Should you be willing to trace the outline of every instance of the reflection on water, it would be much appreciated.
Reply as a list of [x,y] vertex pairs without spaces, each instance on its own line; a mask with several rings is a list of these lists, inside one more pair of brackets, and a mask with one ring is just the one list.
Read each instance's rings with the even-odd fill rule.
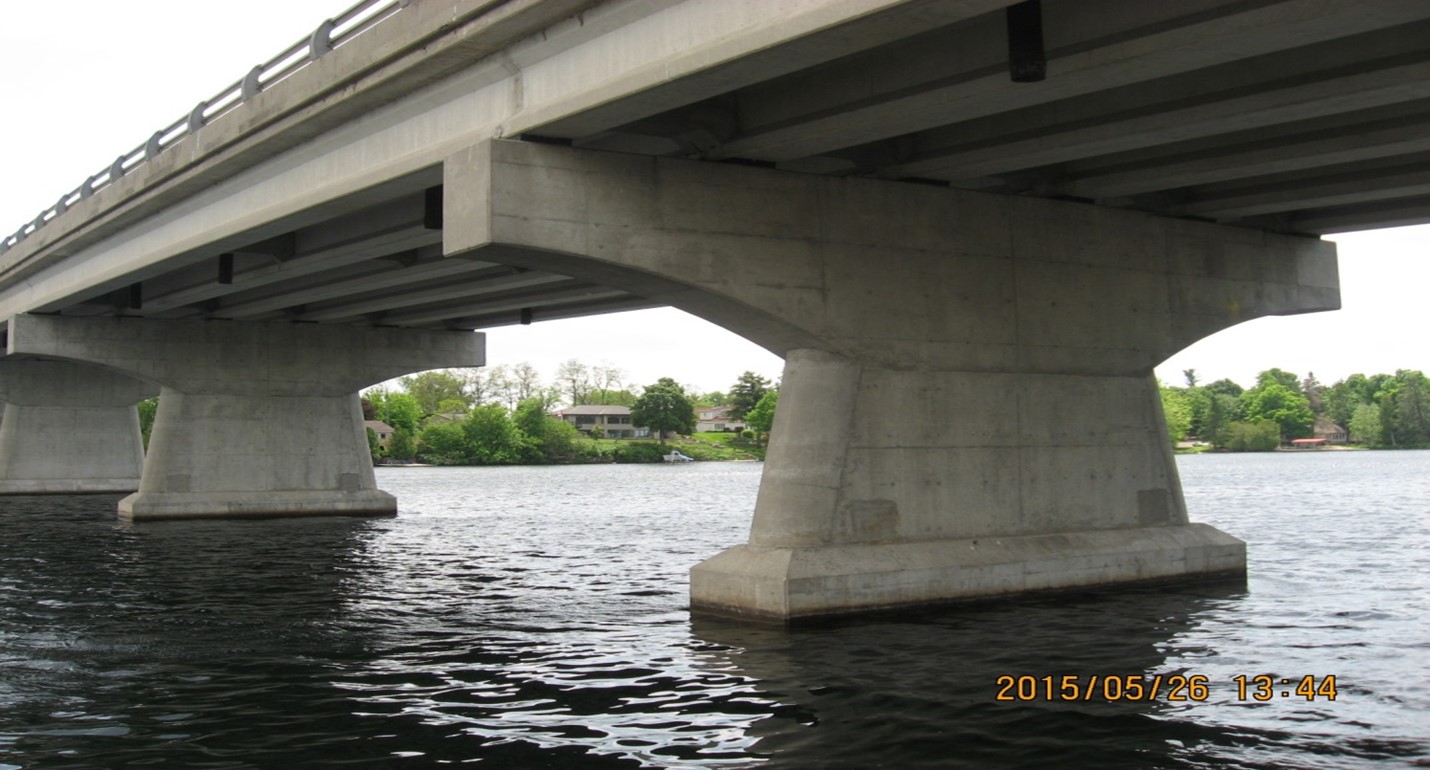
[[[790,768],[1166,767],[1355,767],[1410,764],[1427,757],[1427,589],[1423,560],[1430,521],[1430,453],[1340,455],[1183,458],[1181,469],[1193,516],[1252,541],[1250,584],[1055,596],[785,629],[690,619],[685,603],[688,566],[744,538],[760,469],[754,464],[487,469],[386,469],[379,481],[402,501],[397,519],[116,524],[113,497],[0,498],[0,768],[440,766],[468,762],[499,768],[755,767]],[[1206,702],[995,702],[998,675],[1205,674],[1211,684]],[[1231,676],[1339,676],[1338,700],[1240,702]]]

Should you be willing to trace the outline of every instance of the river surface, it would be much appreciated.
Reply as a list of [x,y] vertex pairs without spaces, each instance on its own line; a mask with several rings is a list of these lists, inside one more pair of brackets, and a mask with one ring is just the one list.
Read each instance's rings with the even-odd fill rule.
[[[1316,452],[1178,458],[1191,515],[1249,541],[1250,577],[1246,584],[1063,595],[784,629],[689,618],[686,569],[745,537],[761,468],[753,463],[535,468],[379,469],[379,484],[400,498],[399,518],[119,524],[113,496],[0,497],[0,768],[577,768],[1337,768],[1430,766],[1430,452]],[[1092,675],[1207,676],[1205,701],[996,701],[998,676]],[[1336,698],[1281,695],[1305,675],[1335,678]],[[1268,703],[1239,693],[1232,677],[1275,676]]]

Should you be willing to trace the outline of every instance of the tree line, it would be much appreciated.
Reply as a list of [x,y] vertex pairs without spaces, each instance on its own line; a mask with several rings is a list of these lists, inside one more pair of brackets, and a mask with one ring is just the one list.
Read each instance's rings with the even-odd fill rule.
[[1313,372],[1304,377],[1274,367],[1258,374],[1256,383],[1249,390],[1226,378],[1201,386],[1194,369],[1184,370],[1185,387],[1160,386],[1163,410],[1172,441],[1199,439],[1217,448],[1235,451],[1268,451],[1295,439],[1311,437],[1318,417],[1347,430],[1350,442],[1377,448],[1430,447],[1430,381],[1418,370],[1400,369],[1393,374],[1355,374],[1328,386],[1318,382]]
[[394,430],[384,447],[370,428],[368,439],[375,461],[424,462],[441,465],[535,464],[561,462],[654,462],[666,453],[663,447],[641,442],[604,442],[580,432],[574,425],[551,414],[557,404],[629,406],[633,424],[649,428],[662,443],[667,435],[688,435],[694,431],[697,406],[729,406],[732,419],[748,416],[767,434],[778,394],[768,379],[747,371],[741,375],[727,392],[700,393],[667,377],[645,387],[630,387],[622,370],[604,366],[591,367],[573,359],[561,365],[552,384],[543,383],[529,364],[483,369],[436,370],[401,378],[397,389],[372,388],[363,395],[364,419],[385,421]]

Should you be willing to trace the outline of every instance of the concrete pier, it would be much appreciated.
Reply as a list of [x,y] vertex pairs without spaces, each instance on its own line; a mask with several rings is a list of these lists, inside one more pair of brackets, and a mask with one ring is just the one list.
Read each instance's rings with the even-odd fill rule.
[[695,611],[784,619],[1047,589],[1244,573],[1245,545],[1211,527],[1189,523],[1152,373],[1153,366],[1197,339],[1250,318],[1337,308],[1340,300],[1333,243],[1076,204],[866,179],[841,179],[497,141],[479,145],[446,162],[446,253],[499,253],[504,261],[596,279],[688,310],[747,336],[787,359],[782,394],[749,541],[693,568],[690,600]]
[[10,321],[10,352],[59,356],[93,362],[164,384],[139,490],[119,503],[119,516],[129,519],[395,514],[396,499],[376,488],[357,392],[360,388],[413,372],[448,366],[479,365],[483,360],[483,336],[474,333],[263,323],[236,323],[20,316]]
[[0,426],[0,494],[95,493],[131,492],[139,488],[144,453],[135,403],[158,394],[159,387],[98,367],[57,360],[0,358],[0,398],[4,411]]

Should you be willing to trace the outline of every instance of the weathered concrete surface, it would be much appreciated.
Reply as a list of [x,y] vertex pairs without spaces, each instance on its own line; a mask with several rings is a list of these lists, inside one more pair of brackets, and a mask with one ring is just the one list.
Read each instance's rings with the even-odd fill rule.
[[420,370],[483,363],[484,338],[481,334],[289,324],[174,322],[133,319],[17,316],[9,324],[10,352],[50,355],[97,363],[164,385],[139,491],[120,502],[119,515],[129,519],[319,515],[391,515],[397,510],[394,497],[376,489],[357,392],[362,387]]
[[0,494],[132,492],[138,488],[144,455],[135,403],[158,393],[158,387],[105,369],[67,361],[0,358],[0,400],[5,410],[0,426]]
[[1048,588],[1233,573],[1246,569],[1240,541],[1188,520],[1152,374],[1153,366],[1199,338],[1253,317],[1337,308],[1339,296],[1334,246],[1325,242],[1066,203],[862,179],[832,179],[750,168],[600,154],[543,145],[492,142],[450,158],[445,169],[445,248],[450,255],[490,249],[505,261],[586,276],[658,299],[734,329],[787,358],[782,397],[749,542],[692,570],[692,605],[698,610],[784,618]]

